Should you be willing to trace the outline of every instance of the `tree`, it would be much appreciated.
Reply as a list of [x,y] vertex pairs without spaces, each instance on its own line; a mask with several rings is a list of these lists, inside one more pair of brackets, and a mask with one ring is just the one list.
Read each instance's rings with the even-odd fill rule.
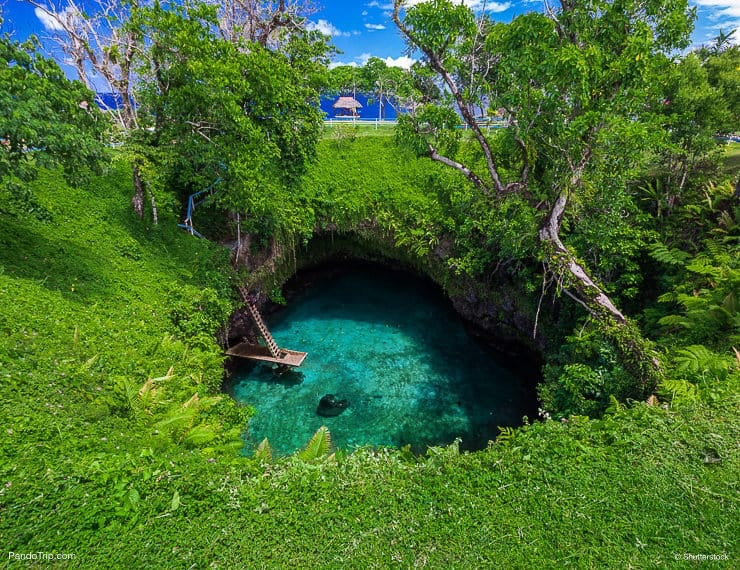
[[718,35],[714,39],[714,43],[708,47],[701,47],[698,51],[704,58],[709,55],[717,55],[733,47],[732,37],[736,32],[738,30],[734,30],[727,32],[720,28]]
[[[642,187],[643,196],[650,204],[660,221],[682,225],[683,221],[670,219],[670,215],[678,206],[704,200],[707,184],[716,179],[721,171],[725,153],[717,137],[733,133],[740,121],[740,75],[737,71],[740,66],[740,47],[725,45],[731,34],[721,33],[711,48],[703,47],[676,58],[667,66],[662,78],[662,99],[653,102],[655,114],[661,118],[665,135],[663,143],[656,151],[656,162],[651,171],[651,180]],[[697,227],[684,225],[681,235],[695,247],[699,244],[694,239]]]
[[210,4],[218,7],[217,17],[220,34],[226,40],[234,44],[257,44],[264,48],[277,50],[295,33],[303,33],[305,29],[305,19],[316,11],[311,2],[302,0],[221,0],[217,1],[209,0]]
[[136,103],[134,90],[136,85],[135,68],[136,58],[141,52],[144,37],[133,22],[139,5],[137,0],[96,0],[91,10],[84,9],[73,0],[65,0],[64,4],[42,3],[35,0],[25,0],[47,16],[51,22],[51,39],[74,66],[80,80],[91,90],[96,91],[102,87],[98,82],[98,78],[102,78],[108,91],[114,95],[117,103],[107,109],[122,132],[126,133],[137,127]]
[[216,9],[202,3],[188,8],[176,6],[166,10],[156,5],[144,12],[145,31],[150,42],[146,56],[147,67],[140,70],[143,81],[141,105],[153,128],[153,142],[166,152],[171,185],[187,192],[203,189],[219,178],[221,190],[212,200],[227,212],[248,213],[247,229],[271,236],[279,229],[290,226],[292,213],[288,207],[290,192],[313,157],[322,124],[318,101],[326,66],[326,44],[319,32],[298,31],[285,38],[278,52],[255,42],[228,41],[219,36]]
[[367,86],[364,83],[360,70],[357,66],[345,65],[333,67],[329,72],[328,83],[328,90],[333,93],[339,94],[350,93],[355,96],[357,92],[364,92]]
[[718,127],[719,132],[726,134],[736,132],[740,123],[740,72],[740,45],[731,45],[715,54],[711,54],[706,57],[701,57],[703,66],[706,71],[709,84],[719,92],[728,110],[728,122]]
[[6,34],[0,37],[0,180],[16,199],[25,197],[26,201],[32,201],[24,185],[14,184],[13,179],[28,181],[35,176],[39,167],[61,166],[67,178],[73,181],[89,170],[98,170],[104,155],[103,139],[110,125],[94,104],[94,94],[80,82],[68,80],[56,62],[38,55],[38,44],[34,38],[22,43],[15,42]]
[[384,106],[389,105],[397,111],[399,104],[410,91],[412,78],[409,73],[397,67],[388,66],[384,61],[376,57],[371,57],[361,69],[362,84],[365,91],[377,98],[379,105],[379,115],[382,120],[384,113]]
[[[73,0],[64,4],[46,4],[36,0],[25,0],[47,15],[52,22],[53,39],[67,59],[72,61],[81,80],[93,89],[101,77],[117,102],[109,110],[120,130],[120,135],[131,157],[134,192],[132,199],[133,209],[140,218],[144,215],[145,195],[149,195],[156,224],[156,206],[152,184],[143,173],[158,170],[154,163],[163,156],[151,146],[161,143],[162,127],[153,138],[144,129],[149,125],[139,116],[142,106],[138,100],[140,88],[148,89],[148,109],[165,109],[167,104],[153,102],[151,85],[156,85],[159,93],[174,93],[174,89],[162,82],[167,72],[163,67],[178,59],[162,42],[164,37],[174,45],[187,44],[186,39],[171,35],[172,30],[159,30],[157,26],[171,26],[176,18],[182,19],[192,12],[200,27],[195,33],[205,50],[205,58],[215,53],[212,44],[220,42],[217,51],[227,44],[233,47],[232,52],[239,52],[247,56],[253,53],[280,53],[296,71],[296,81],[312,81],[308,88],[313,89],[322,84],[325,61],[321,62],[322,73],[318,73],[316,62],[325,56],[326,44],[319,33],[306,31],[305,19],[312,9],[310,3],[302,0],[230,0],[216,3],[210,0],[193,0],[182,3],[164,4],[158,0],[143,2],[136,0],[95,0],[89,12]],[[185,121],[182,126],[189,128],[198,122],[174,112]],[[148,75],[149,85],[142,87],[140,72]],[[201,137],[206,134],[205,122],[197,128]],[[200,76],[191,75],[189,80],[200,81]],[[156,22],[151,18],[154,13],[158,14]],[[160,116],[158,126],[163,127]],[[209,34],[206,40],[201,33]]]
[[[95,0],[91,10],[87,10],[73,0],[65,0],[65,4],[43,3],[33,0],[25,0],[47,16],[51,22],[52,39],[67,59],[72,62],[81,81],[91,90],[100,90],[99,77],[105,82],[105,87],[116,102],[106,107],[119,130],[119,137],[126,141],[139,126],[137,105],[135,93],[137,79],[135,71],[138,59],[142,53],[145,40],[137,20],[140,7],[138,0]],[[139,218],[143,218],[146,187],[140,170],[145,159],[135,151],[132,162],[132,179],[134,190],[132,207]],[[149,188],[153,211],[157,212],[154,195]]]
[[414,89],[415,77],[407,71],[397,67],[388,66],[382,59],[375,57],[370,57],[362,67],[347,65],[335,67],[329,71],[328,83],[330,92],[336,94],[350,94],[354,96],[359,92],[377,98],[380,109],[380,114],[383,115],[385,106],[390,104],[396,111],[406,103]]
[[[723,152],[716,139],[717,134],[730,131],[734,125],[728,105],[728,97],[723,92],[710,84],[706,66],[702,64],[696,53],[689,53],[670,66],[664,76],[664,98],[656,103],[656,113],[661,114],[667,139],[658,151],[660,159],[655,185],[663,189],[662,197],[656,197],[662,202],[658,209],[658,214],[669,214],[682,200],[688,183],[693,183],[694,190],[703,185],[719,171],[722,160]],[[718,56],[709,56],[713,60]]]
[[[402,118],[399,124],[401,138],[423,155],[459,171],[498,209],[510,202],[524,203],[539,222],[537,257],[560,290],[581,305],[614,343],[624,364],[648,391],[660,376],[659,364],[649,343],[617,307],[612,298],[567,239],[566,231],[576,232],[595,202],[608,210],[614,196],[625,199],[625,184],[651,140],[649,108],[645,103],[660,96],[656,80],[666,59],[663,53],[687,45],[691,19],[685,1],[667,3],[661,0],[611,2],[607,0],[562,0],[558,10],[546,3],[546,14],[531,13],[518,16],[509,24],[477,20],[467,7],[445,0],[430,0],[403,11],[403,0],[395,0],[393,18],[411,48],[422,52],[425,64],[443,82],[446,91],[435,103],[422,106],[416,114]],[[482,104],[505,110],[511,126],[492,140],[476,124],[474,108]],[[456,159],[461,134],[455,127],[462,118],[480,152],[481,161]],[[618,211],[609,214],[616,220]]]

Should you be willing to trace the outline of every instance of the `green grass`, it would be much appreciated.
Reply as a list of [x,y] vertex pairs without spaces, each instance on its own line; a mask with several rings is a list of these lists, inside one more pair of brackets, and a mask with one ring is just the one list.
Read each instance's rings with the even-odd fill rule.
[[372,124],[362,123],[353,123],[350,121],[331,124],[324,123],[323,139],[338,139],[350,137],[382,137],[386,138],[395,136],[395,124],[387,123]]
[[[237,454],[234,427],[244,426],[250,413],[227,399],[206,403],[220,388],[222,359],[213,332],[230,305],[231,276],[225,251],[176,229],[176,215],[164,211],[158,227],[137,220],[130,211],[129,174],[124,164],[85,188],[70,188],[54,173],[46,173],[33,185],[39,202],[51,212],[51,222],[1,214],[0,283],[0,424],[0,543],[6,552],[72,553],[77,559],[54,566],[76,568],[409,568],[693,568],[695,564],[674,559],[687,554],[727,554],[730,562],[701,565],[729,569],[738,560],[738,373],[722,384],[701,385],[702,403],[677,403],[668,409],[637,403],[597,421],[538,422],[477,453],[459,454],[454,447],[432,450],[422,459],[398,450],[364,450],[348,455],[341,452],[312,463],[289,458],[267,465]],[[346,186],[327,187],[322,172],[313,173],[320,216],[349,224],[365,215],[364,205],[375,195],[376,207],[385,204],[390,221],[401,227],[403,204],[410,203],[409,220],[421,220],[435,199],[412,182],[425,175],[412,164],[403,176],[379,169],[373,185],[345,175]],[[339,150],[349,164],[373,148],[359,143]],[[343,202],[337,197],[355,186],[359,193]],[[3,565],[28,568],[28,562],[6,560]],[[182,417],[198,405],[196,417]]]
[[725,154],[725,169],[727,173],[733,176],[737,175],[740,171],[740,143],[731,142],[727,144]]

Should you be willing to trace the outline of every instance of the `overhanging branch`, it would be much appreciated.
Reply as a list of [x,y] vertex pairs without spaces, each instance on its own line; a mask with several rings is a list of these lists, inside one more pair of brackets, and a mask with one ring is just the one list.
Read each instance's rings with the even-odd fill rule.
[[462,164],[440,154],[437,151],[431,144],[428,144],[429,156],[431,159],[454,169],[466,176],[481,192],[487,196],[490,196],[490,191],[479,176]]
[[400,11],[402,4],[402,0],[394,0],[394,8],[392,16],[393,21],[402,33],[410,42],[423,52],[433,70],[439,74],[449,89],[465,122],[474,135],[483,153],[492,183],[497,194],[504,194],[506,190],[497,169],[490,146],[481,129],[471,112],[459,88],[449,72],[444,65],[439,55],[433,51],[419,39],[415,33],[404,24],[400,17]]

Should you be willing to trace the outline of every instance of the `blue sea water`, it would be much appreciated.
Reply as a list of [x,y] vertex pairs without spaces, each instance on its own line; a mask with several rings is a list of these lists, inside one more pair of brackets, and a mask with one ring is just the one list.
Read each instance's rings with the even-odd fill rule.
[[[434,286],[416,276],[371,266],[319,278],[292,299],[287,307],[266,320],[279,346],[309,352],[301,368],[282,373],[269,364],[247,364],[237,371],[231,390],[235,399],[255,407],[258,414],[251,419],[245,436],[248,450],[267,437],[275,452],[284,455],[304,446],[319,426],[327,425],[337,448],[349,449],[368,445],[409,446],[421,453],[430,445],[447,444],[460,436],[463,448],[481,448],[496,436],[498,426],[520,425],[522,416],[533,402],[523,380],[505,366],[504,358],[485,349],[469,335],[448,302]],[[348,409],[336,417],[321,417],[316,412],[320,399],[327,393],[349,401]]]
[[[353,97],[363,106],[358,111],[359,118],[367,120],[371,119],[396,120],[398,114],[396,108],[384,98],[382,108],[381,107],[378,97],[356,92]],[[336,116],[336,111],[333,107],[339,96],[322,96],[320,102],[320,108],[326,114],[326,118],[332,118]]]
[[[354,96],[362,106],[358,111],[359,118],[368,120],[371,119],[396,120],[397,116],[397,112],[393,104],[384,97],[382,109],[378,97],[356,92]],[[98,92],[95,96],[95,101],[102,109],[111,109],[115,110],[121,108],[122,100],[120,95],[114,93]],[[339,96],[337,95],[325,95],[320,98],[320,108],[325,114],[327,118],[332,118],[336,116],[336,111],[333,106]]]

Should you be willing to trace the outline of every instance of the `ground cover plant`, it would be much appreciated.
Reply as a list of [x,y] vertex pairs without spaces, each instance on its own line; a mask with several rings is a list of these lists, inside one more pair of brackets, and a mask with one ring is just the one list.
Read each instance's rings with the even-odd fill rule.
[[[320,118],[304,105],[324,84],[324,40],[296,29],[278,46],[256,38],[214,39],[218,13],[208,6],[169,11],[144,9],[124,25],[155,31],[142,87],[141,130],[116,131],[117,149],[107,148],[109,122],[82,104],[92,94],[79,84],[68,84],[51,62],[4,36],[0,85],[29,85],[23,96],[2,97],[0,181],[0,542],[4,566],[47,565],[46,552],[62,567],[269,567],[511,567],[684,567],[700,562],[730,568],[738,558],[738,415],[739,347],[737,145],[716,146],[713,135],[726,130],[737,48],[724,45],[671,62],[655,89],[667,97],[649,109],[651,124],[665,126],[665,139],[642,155],[623,185],[607,196],[620,208],[606,210],[585,196],[567,218],[569,253],[580,252],[610,297],[622,305],[657,359],[661,377],[646,390],[622,356],[631,349],[605,342],[597,319],[557,287],[545,288],[536,239],[542,218],[527,196],[493,203],[463,171],[417,157],[408,132],[344,125],[321,130]],[[552,342],[546,346],[541,415],[515,430],[507,429],[483,451],[462,453],[457,442],[416,456],[407,449],[337,450],[323,428],[294,455],[277,458],[267,442],[246,450],[240,437],[254,411],[222,394],[225,326],[238,301],[235,285],[260,280],[279,264],[249,270],[233,267],[234,239],[250,238],[249,256],[265,259],[264,251],[298,251],[315,236],[355,234],[449,284],[465,278],[489,288],[505,275]],[[179,229],[187,195],[214,182],[229,164],[228,189],[212,195],[194,219],[210,239],[199,239]],[[300,129],[292,129],[290,115],[267,117],[264,107],[285,103],[278,87],[301,76]],[[487,168],[468,130],[443,139],[456,160]],[[496,158],[511,156],[510,130],[482,132]],[[261,187],[259,166],[284,153],[291,158],[289,173],[272,164]],[[192,71],[210,65],[212,82],[189,83]],[[138,176],[151,206],[130,198]],[[417,69],[409,90],[430,87],[423,70]],[[232,59],[255,71],[254,83],[231,66]],[[221,114],[201,104],[218,94]],[[50,92],[57,104],[50,116],[43,104]],[[253,95],[266,85],[274,98]],[[523,165],[515,160],[506,165],[513,173]],[[245,55],[243,42],[260,45]],[[492,41],[510,38],[500,28]],[[516,25],[543,24],[538,17]]]
[[[666,383],[656,405],[614,403],[602,420],[574,416],[542,422],[505,434],[485,452],[459,454],[454,444],[415,458],[402,450],[314,451],[314,457],[271,458],[266,452],[240,457],[238,435],[250,414],[227,399],[215,403],[221,379],[221,352],[214,333],[230,307],[229,264],[223,250],[178,230],[172,217],[156,226],[141,226],[128,206],[129,169],[125,165],[81,189],[67,186],[57,172],[44,172],[33,188],[51,220],[4,216],[5,237],[1,260],[3,397],[1,535],[8,551],[74,553],[68,567],[140,565],[233,567],[237,565],[338,567],[537,565],[566,567],[673,566],[677,555],[710,554],[737,556],[737,376],[735,359],[688,353],[676,339],[674,384]],[[692,363],[695,356],[716,360],[714,367]]]

